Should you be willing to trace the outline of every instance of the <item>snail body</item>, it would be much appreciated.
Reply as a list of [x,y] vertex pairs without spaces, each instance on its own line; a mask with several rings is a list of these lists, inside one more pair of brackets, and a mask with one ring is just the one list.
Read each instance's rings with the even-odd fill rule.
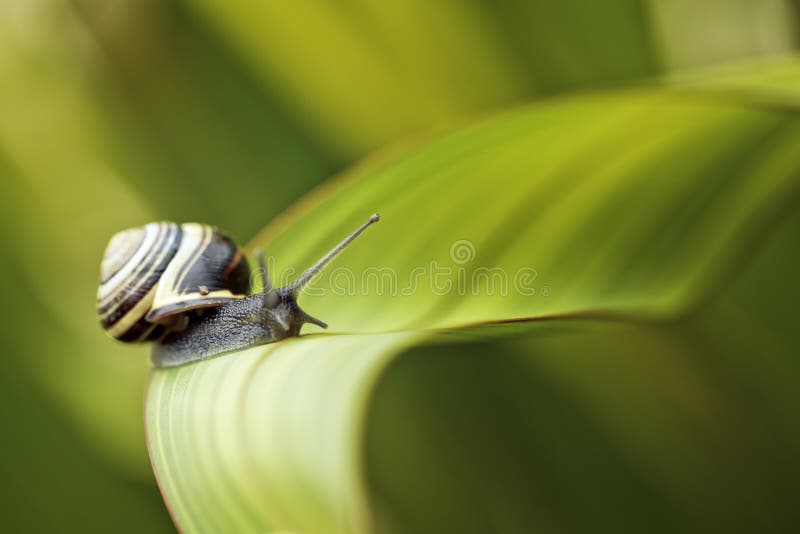
[[279,289],[275,294],[275,303],[270,306],[265,305],[263,294],[252,295],[210,310],[199,320],[191,322],[185,329],[167,333],[165,337],[155,344],[152,357],[155,365],[159,367],[173,367],[189,361],[208,358],[220,354],[272,342],[299,335],[301,325],[308,322],[324,328],[328,326],[303,312],[292,295],[282,293]]
[[287,286],[274,289],[269,279],[262,252],[259,256],[263,291],[251,294],[249,265],[241,250],[230,238],[213,227],[194,223],[179,225],[169,222],[152,223],[118,233],[109,241],[101,267],[101,280],[98,292],[98,310],[103,328],[114,338],[128,342],[154,341],[153,362],[158,367],[170,367],[232,351],[276,341],[298,335],[303,324],[310,323],[326,329],[326,324],[304,312],[297,303],[297,297],[313,278],[362,232],[380,217],[374,215]]

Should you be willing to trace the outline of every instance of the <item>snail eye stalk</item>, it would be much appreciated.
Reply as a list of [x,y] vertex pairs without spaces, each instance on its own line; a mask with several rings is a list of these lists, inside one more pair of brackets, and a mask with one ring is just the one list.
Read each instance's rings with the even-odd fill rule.
[[332,261],[353,241],[368,227],[380,220],[379,214],[373,214],[369,219],[355,230],[304,272],[300,276],[296,281],[284,287],[280,291],[295,298],[302,290],[310,284],[314,277],[318,274]]
[[255,251],[255,253],[259,267],[260,276],[262,284],[262,293],[267,293],[271,292],[273,288],[266,263],[263,248],[260,248]]
[[262,285],[263,303],[263,308],[273,308],[279,303],[279,297],[273,287],[265,259],[263,248],[259,248],[255,252],[259,268]]

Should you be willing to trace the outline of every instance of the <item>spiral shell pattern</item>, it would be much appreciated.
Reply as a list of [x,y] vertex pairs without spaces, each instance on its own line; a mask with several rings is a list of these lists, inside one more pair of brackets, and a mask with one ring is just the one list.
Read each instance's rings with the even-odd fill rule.
[[170,222],[159,222],[123,231],[113,236],[108,245],[101,266],[101,278],[98,293],[98,310],[103,328],[112,336],[123,341],[146,341],[159,338],[171,324],[176,316],[189,310],[218,306],[231,300],[244,297],[249,291],[249,267],[241,251],[231,239],[211,226],[193,223],[180,225]]

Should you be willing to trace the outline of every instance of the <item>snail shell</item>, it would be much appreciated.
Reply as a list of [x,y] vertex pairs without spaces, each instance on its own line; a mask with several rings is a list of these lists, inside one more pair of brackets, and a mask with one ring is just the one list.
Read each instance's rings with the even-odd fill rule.
[[190,223],[180,225],[170,222],[159,222],[121,231],[112,237],[106,249],[101,265],[101,278],[97,296],[97,304],[102,326],[108,334],[120,340],[134,342],[158,339],[168,330],[176,326],[189,311],[218,306],[246,296],[249,292],[250,268],[239,247],[226,235],[210,225]]

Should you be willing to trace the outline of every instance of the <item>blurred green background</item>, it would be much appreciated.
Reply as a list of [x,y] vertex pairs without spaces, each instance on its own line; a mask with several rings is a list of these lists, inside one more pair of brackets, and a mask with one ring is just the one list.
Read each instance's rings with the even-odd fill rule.
[[6,426],[2,447],[2,517],[7,531],[141,532],[173,530],[150,471],[142,426],[142,394],[148,370],[147,349],[115,345],[101,333],[94,311],[98,264],[107,239],[114,231],[151,220],[196,220],[217,224],[243,243],[305,192],[377,148],[401,145],[484,113],[555,94],[626,84],[666,84],[704,69],[723,69],[733,62],[779,62],[797,49],[800,6],[787,0],[608,0],[569,2],[510,0],[281,2],[200,0],[178,2],[94,0],[1,0],[0,7],[0,269],[7,301],[0,324],[3,363],[1,403]]

